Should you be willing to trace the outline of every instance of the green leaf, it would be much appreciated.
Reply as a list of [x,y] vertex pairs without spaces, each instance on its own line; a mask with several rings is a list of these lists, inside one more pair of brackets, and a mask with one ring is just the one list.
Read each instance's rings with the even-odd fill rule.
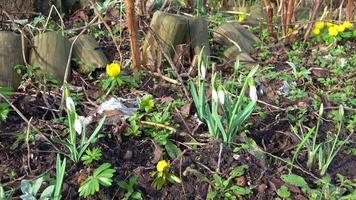
[[0,103],[0,121],[1,121],[5,122],[7,118],[10,111],[10,109],[7,103]]
[[236,196],[243,196],[249,194],[250,194],[251,190],[250,192],[250,189],[246,188],[236,185],[235,185],[230,188],[234,193]]
[[280,186],[282,187],[278,189],[277,192],[278,196],[282,198],[289,198],[291,194],[286,186],[282,185],[284,186]]
[[181,154],[181,150],[173,143],[171,141],[167,141],[166,145],[165,143],[165,148],[170,158],[174,159],[175,158],[180,154]]
[[242,176],[245,172],[246,169],[248,169],[248,166],[247,165],[244,165],[240,166],[236,168],[233,169],[229,174],[229,180],[234,179],[234,178]]
[[50,199],[54,191],[55,187],[54,185],[51,185],[47,187],[42,193],[40,197],[40,200],[49,199]]
[[309,191],[309,187],[307,183],[304,179],[303,177],[293,174],[289,174],[291,175],[282,175],[281,178],[285,183],[299,187],[303,188],[304,189],[308,189]]
[[140,110],[147,112],[151,110],[154,106],[154,102],[151,95],[145,95],[141,101],[140,104]]

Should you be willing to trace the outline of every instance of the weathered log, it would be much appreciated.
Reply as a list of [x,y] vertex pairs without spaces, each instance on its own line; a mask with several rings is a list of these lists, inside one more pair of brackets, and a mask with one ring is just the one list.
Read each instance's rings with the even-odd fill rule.
[[230,62],[232,62],[236,61],[237,57],[238,57],[241,64],[246,64],[255,63],[255,62],[248,53],[244,52],[240,52],[237,46],[232,46],[230,47],[224,51],[223,55],[224,55],[226,59]]
[[[164,51],[172,58],[173,57],[174,49],[177,45],[182,43],[185,41],[187,32],[188,32],[189,26],[188,18],[183,16],[172,14],[165,13],[160,11],[154,13],[150,26],[154,33],[161,39],[163,46]],[[152,67],[160,66],[162,56],[154,37],[149,33],[146,37],[143,48],[143,53],[142,57],[143,59],[143,63]]]
[[201,17],[193,17],[189,19],[189,40],[188,40],[194,55],[199,55],[199,54],[203,47],[204,47],[204,52],[202,53],[206,56],[210,56],[211,51],[210,49],[209,40],[208,21]]
[[17,65],[23,65],[26,63],[23,59],[23,49],[27,56],[27,52],[26,43],[24,50],[22,47],[21,36],[12,32],[4,31],[0,31],[0,86],[5,87],[9,87],[18,88],[20,81],[20,76],[16,72],[14,68]]
[[[96,41],[92,36],[88,35],[81,35],[79,37],[74,44],[73,49],[73,58],[79,61],[79,72],[84,73],[88,73],[94,68],[102,68],[106,66],[109,62],[107,58],[103,52],[99,47],[99,46]],[[72,42],[75,39],[73,38],[69,40]]]
[[242,26],[239,23],[235,22],[228,22],[218,27],[214,32],[213,36],[215,41],[224,45],[231,46],[237,44],[240,46],[242,52],[245,52],[250,53],[253,49],[253,45],[258,42],[260,41],[253,33]]
[[70,49],[70,43],[67,39],[60,35],[55,32],[49,32],[43,33],[38,35],[33,38],[33,48],[31,49],[30,62],[31,65],[38,65],[43,70],[42,72],[47,74],[53,76],[56,80],[63,81],[64,76]]

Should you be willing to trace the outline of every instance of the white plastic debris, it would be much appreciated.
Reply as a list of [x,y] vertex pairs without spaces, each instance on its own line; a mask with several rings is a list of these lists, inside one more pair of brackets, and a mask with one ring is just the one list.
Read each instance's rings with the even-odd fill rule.
[[98,112],[101,116],[105,111],[117,110],[120,111],[123,115],[123,119],[127,119],[131,114],[138,111],[138,108],[131,108],[126,106],[123,102],[124,102],[123,99],[117,98],[112,97],[111,99],[102,103],[99,107],[97,111],[97,114]]

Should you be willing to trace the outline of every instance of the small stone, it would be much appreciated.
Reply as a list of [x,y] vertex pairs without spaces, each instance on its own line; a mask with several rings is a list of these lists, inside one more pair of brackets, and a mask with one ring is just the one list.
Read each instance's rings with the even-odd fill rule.
[[132,150],[127,150],[124,156],[125,161],[126,160],[130,160],[132,158],[133,154]]

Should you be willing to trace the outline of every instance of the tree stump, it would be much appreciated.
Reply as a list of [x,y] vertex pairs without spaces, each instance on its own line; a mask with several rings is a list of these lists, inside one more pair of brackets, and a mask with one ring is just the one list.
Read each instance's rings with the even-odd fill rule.
[[[77,60],[79,63],[79,72],[84,73],[88,73],[93,70],[91,69],[100,68],[104,68],[109,62],[107,58],[103,52],[99,47],[99,46],[93,36],[87,35],[81,35],[79,37],[74,44],[73,49],[73,58]],[[74,38],[73,38],[69,41],[73,42]]]
[[[177,45],[182,44],[186,40],[186,36],[189,28],[189,22],[188,18],[183,16],[172,14],[165,13],[160,11],[154,13],[150,26],[153,31],[160,39],[163,46],[164,51],[172,58],[174,53],[174,50]],[[157,43],[151,32],[147,34],[143,47],[143,54],[142,56],[144,64],[151,66],[151,68],[156,67],[161,65],[162,56]]]
[[25,43],[25,49],[22,48],[21,36],[12,32],[4,31],[0,31],[0,87],[9,87],[18,88],[20,81],[20,76],[16,72],[14,68],[17,65],[24,65],[25,63],[23,59],[23,51],[25,51],[25,55],[27,55],[27,49]]
[[33,38],[33,43],[34,47],[31,49],[30,60],[30,65],[38,65],[44,71],[42,72],[52,76],[57,80],[63,81],[64,76],[67,63],[69,56],[70,47],[70,43],[67,39],[60,35],[55,32],[49,32],[43,33],[38,35]]
[[203,55],[208,56],[210,56],[211,50],[210,51],[209,36],[208,25],[208,21],[201,17],[193,17],[189,19],[189,43],[194,54],[195,55],[199,55],[204,46],[204,48]]

